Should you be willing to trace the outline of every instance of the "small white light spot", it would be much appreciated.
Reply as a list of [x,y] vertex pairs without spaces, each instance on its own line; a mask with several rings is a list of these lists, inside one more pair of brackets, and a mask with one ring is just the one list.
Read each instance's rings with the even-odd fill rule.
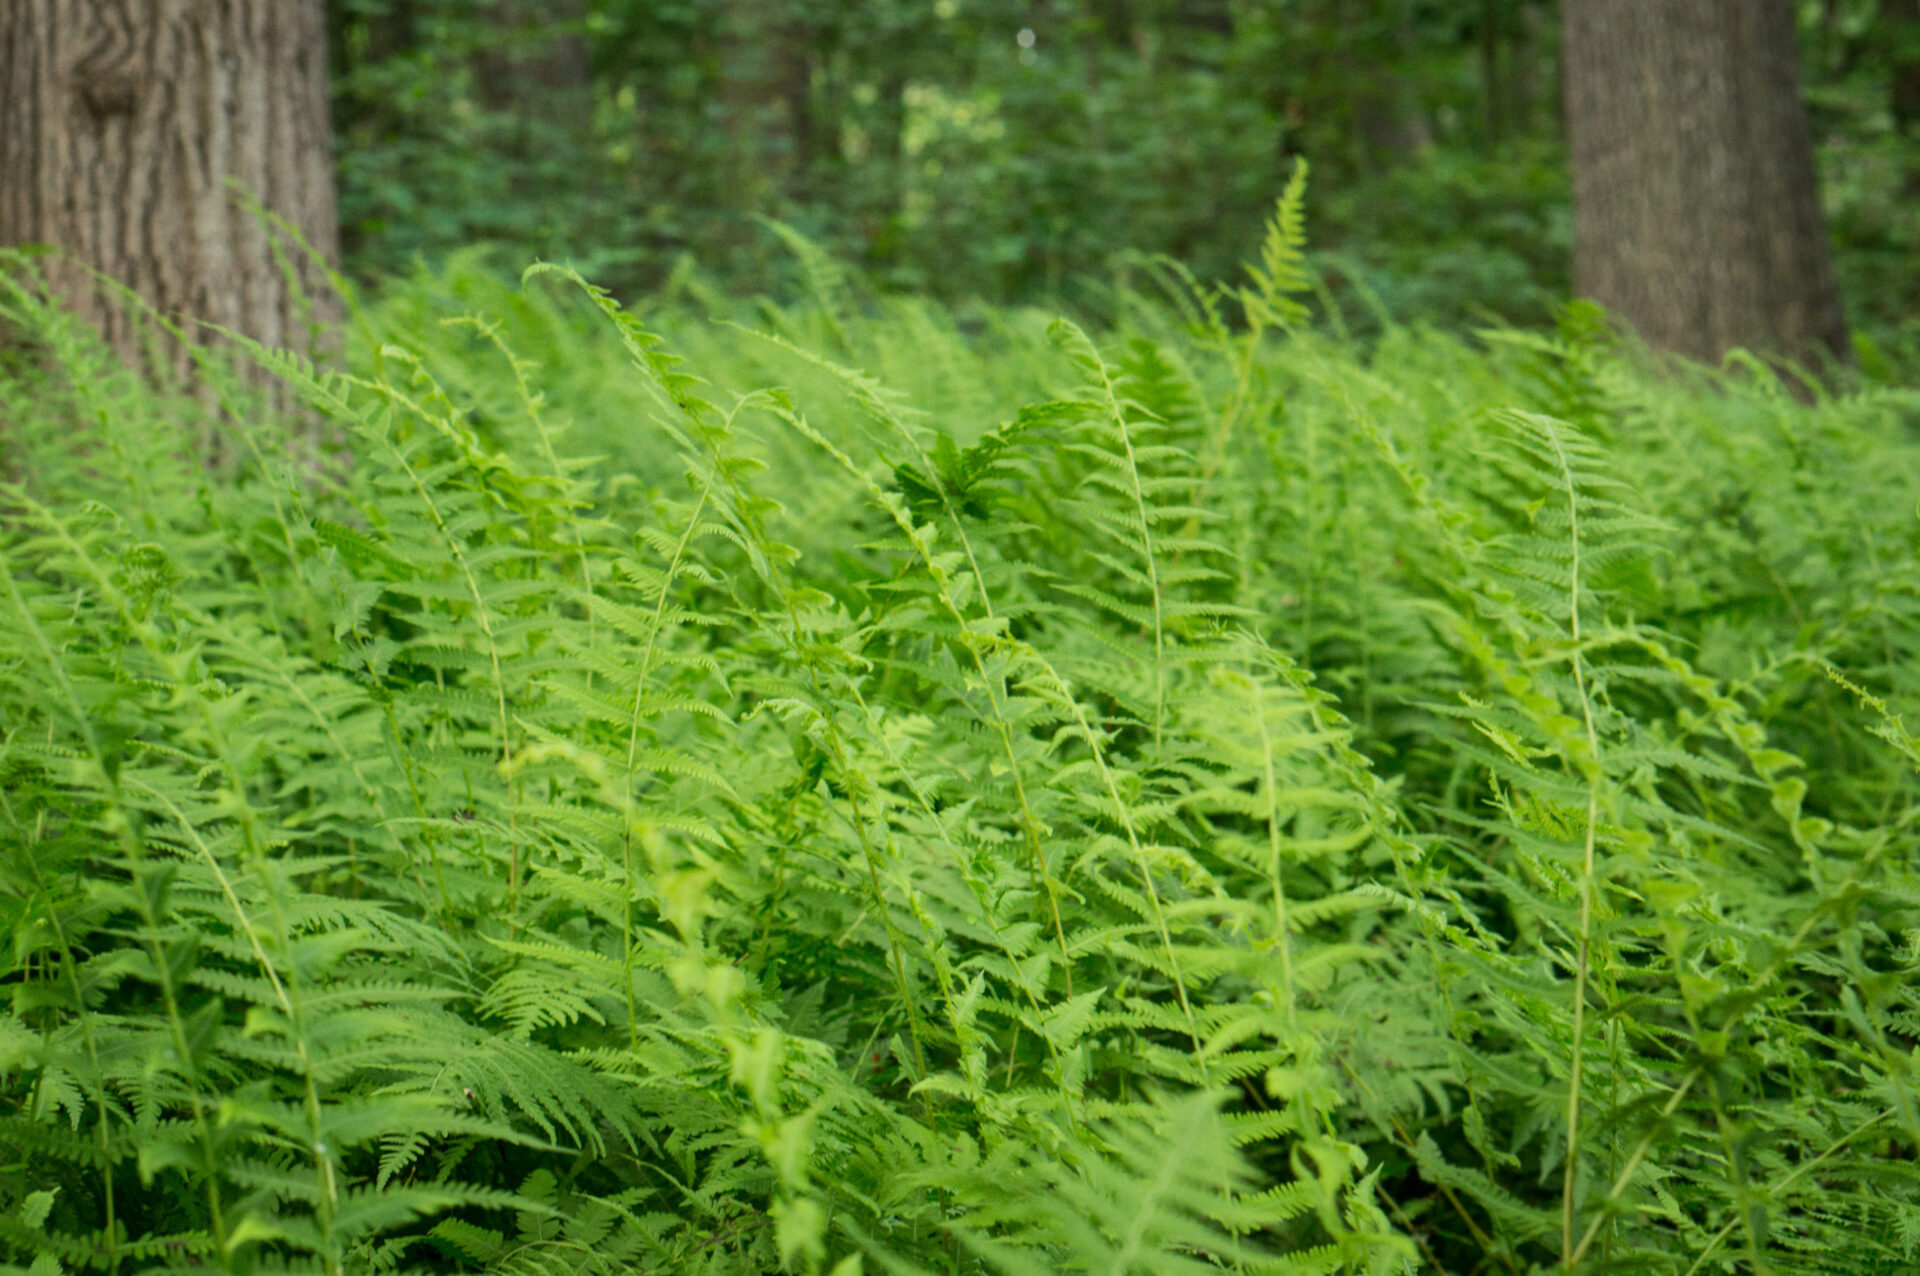
[[1023,49],[1031,49],[1035,46],[1036,40],[1035,32],[1030,28],[1021,28],[1017,34],[1016,43]]

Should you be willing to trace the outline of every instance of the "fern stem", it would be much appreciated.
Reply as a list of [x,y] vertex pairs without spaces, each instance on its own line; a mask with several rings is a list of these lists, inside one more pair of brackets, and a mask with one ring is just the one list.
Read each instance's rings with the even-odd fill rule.
[[1258,731],[1262,750],[1263,781],[1266,798],[1265,820],[1269,842],[1269,870],[1283,985],[1285,1020],[1290,1033],[1297,1032],[1296,999],[1292,962],[1292,944],[1285,889],[1281,874],[1282,858],[1278,806],[1277,782],[1272,737],[1257,682],[1250,690],[1251,715]]
[[[175,818],[218,882],[288,1021],[300,1060],[310,1134],[308,1151],[316,1166],[318,1199],[314,1218],[331,1276],[344,1276],[340,1256],[334,1244],[333,1218],[338,1202],[338,1189],[330,1151],[324,1146],[315,1068],[309,1052],[303,1016],[279,978],[219,861],[184,812],[160,790],[137,779],[132,781]],[[190,686],[176,673],[173,678],[180,692],[190,692],[230,785],[240,814],[239,823],[250,854],[259,859],[263,851],[254,810],[246,798],[244,784],[226,732],[202,686]],[[169,663],[153,626],[133,613],[125,597],[85,548],[72,538],[63,524],[51,519],[50,524],[122,617],[138,643],[165,669]],[[291,945],[283,923],[283,940]]]
[[[923,816],[938,835],[980,905],[982,918],[1004,957],[1038,1024],[1044,1018],[1041,1003],[1031,980],[1005,936],[984,885],[978,881],[960,847],[955,844],[917,777],[911,773],[885,736],[874,713],[857,685],[849,690],[863,716],[869,732],[899,774]],[[1050,1035],[1041,1031],[1037,1034],[1054,1065],[1070,1127],[1077,1128],[1072,1095],[1060,1073],[1058,1048]],[[1013,1041],[1008,1050],[1008,1086],[1012,1084],[1019,1030],[1016,1019]],[[958,1016],[954,1016],[957,1036],[959,1032]]]
[[[1265,227],[1259,267],[1246,266],[1256,290],[1239,293],[1248,328],[1241,344],[1234,389],[1223,411],[1202,465],[1192,504],[1202,506],[1214,479],[1226,462],[1231,435],[1249,399],[1253,370],[1264,336],[1271,325],[1290,332],[1310,316],[1295,296],[1313,287],[1305,273],[1304,205],[1309,167],[1306,158],[1300,155]],[[1220,346],[1227,343],[1227,329],[1215,318],[1210,328]],[[1183,537],[1192,537],[1199,526],[1197,514],[1186,526]],[[1339,312],[1329,309],[1339,325]]]
[[1211,1069],[1205,1058],[1196,1020],[1178,957],[1173,946],[1161,899],[1133,820],[1119,792],[1105,755],[1081,706],[1057,671],[1029,647],[1028,652],[1051,678],[1059,699],[1072,713],[1082,739],[1087,743],[1118,821],[1122,826],[1147,897],[1204,1083],[1210,1079]]
[[143,935],[153,965],[173,1048],[180,1059],[183,1077],[187,1084],[189,1105],[200,1155],[211,1230],[225,1270],[231,1275],[236,1272],[220,1189],[219,1161],[214,1145],[200,1071],[193,1056],[172,973],[161,940],[160,920],[153,907],[142,871],[146,867],[143,847],[133,860],[134,895],[139,898]]
[[435,876],[442,920],[450,924],[453,916],[453,909],[435,831],[428,817],[411,753],[406,749],[395,713],[390,700],[382,703],[381,708],[389,739],[407,784],[415,816],[421,826],[421,837],[427,848],[430,864]]
[[[1892,1116],[1892,1110],[1885,1110],[1861,1121],[1845,1133],[1825,1150],[1797,1166],[1794,1170],[1764,1192],[1763,1196],[1770,1199],[1784,1191],[1800,1178],[1811,1172],[1869,1129]],[[1738,1210],[1735,1216],[1716,1233],[1690,1266],[1684,1276],[1696,1276],[1732,1232],[1743,1225],[1751,1229],[1751,1217],[1747,1210]]]
[[[0,577],[6,580],[9,600],[27,628],[61,691],[67,709],[82,737],[113,814],[112,824],[127,860],[144,929],[143,933],[175,1050],[185,1080],[204,1180],[209,1220],[224,1268],[231,1274],[234,1270],[220,1189],[218,1164],[199,1074],[181,1013],[172,968],[162,947],[160,922],[142,874],[147,852],[137,830],[135,818],[122,799],[117,768],[108,765],[104,749],[66,671],[18,589],[5,548],[0,548]],[[29,509],[69,550],[90,566],[91,560],[62,522],[16,487],[9,494]],[[110,581],[102,581],[110,598],[118,594]]]
[[[1012,731],[995,693],[995,684],[989,682],[985,689],[990,703],[994,705],[998,732],[1014,786],[1016,801],[1032,864],[1032,871],[1041,883],[1047,899],[1051,922],[1060,952],[1065,992],[1070,999],[1074,994],[1071,953],[1068,946],[1060,907],[1058,882],[1048,865],[1039,830],[1039,821],[1033,810],[1014,746]],[[984,678],[985,669],[976,650],[973,657]],[[1004,682],[999,688],[1004,693]]]
[[1165,708],[1165,649],[1163,601],[1150,515],[1138,461],[1133,444],[1131,426],[1120,403],[1106,362],[1083,332],[1069,324],[1070,330],[1084,348],[1086,361],[1097,371],[1104,404],[1121,441],[1141,538],[1140,549],[1145,562],[1151,599],[1154,652],[1154,704],[1153,737],[1156,755],[1162,751]]
[[851,763],[844,737],[827,706],[832,702],[820,680],[822,674],[817,662],[808,656],[802,637],[804,630],[791,589],[783,592],[789,627],[791,653],[805,664],[818,699],[817,713],[825,726],[853,809],[853,821],[867,869],[873,904],[885,932],[897,986],[909,1021],[909,1033],[921,1080],[928,1075],[918,1007],[907,980],[902,941],[892,919],[858,794],[866,778]]
[[[381,439],[387,452],[411,483],[458,568],[475,607],[475,618],[485,639],[495,694],[502,770],[513,774],[513,753],[501,660],[490,611],[459,537],[455,535],[428,486],[404,452],[388,439]],[[521,851],[517,820],[517,775],[510,783],[508,809],[509,864],[508,883],[508,927],[510,939],[518,934]],[[450,428],[412,398],[383,382],[375,384],[376,391],[443,431]]]
[[[702,487],[700,497],[674,548],[661,584],[640,661],[630,715],[624,780],[621,792],[623,803],[632,803],[632,789],[637,767],[637,745],[646,688],[651,675],[657,643],[664,627],[666,607],[686,549],[699,525],[713,487],[710,481]],[[638,1047],[637,1008],[633,987],[634,979],[633,902],[637,881],[633,859],[633,820],[630,813],[623,820],[623,861],[626,896],[622,903],[623,977],[630,1047]]]
[[[1627,1187],[1659,1131],[1657,1120],[1638,1143],[1608,1192],[1607,1202],[1615,1201]],[[1700,1075],[1700,1070],[1696,1067],[1688,1072],[1659,1111],[1657,1119],[1663,1121],[1675,1111]],[[1596,1214],[1589,1224],[1566,1264],[1570,1268],[1578,1264],[1595,1238],[1605,1218],[1605,1214]]]
[[216,881],[284,1016],[299,1062],[309,1137],[306,1151],[315,1166],[318,1205],[314,1214],[324,1258],[331,1276],[345,1276],[341,1257],[336,1247],[333,1224],[340,1194],[331,1149],[326,1147],[315,1065],[309,1046],[306,1022],[297,989],[297,967],[292,960],[292,935],[278,906],[279,946],[288,953],[288,982],[284,982],[225,870],[196,827],[181,808],[156,787],[134,781],[175,820]]
[[[777,414],[840,463],[892,517],[908,539],[937,588],[941,602],[961,630],[960,646],[967,652],[993,715],[993,723],[1007,762],[1035,879],[1041,883],[1060,953],[1066,996],[1074,997],[1072,962],[1059,902],[1059,885],[1048,867],[1038,819],[1032,807],[1014,741],[1013,727],[1004,707],[1007,682],[1004,674],[989,674],[981,647],[990,638],[973,629],[951,587],[948,576],[936,561],[927,539],[898,501],[891,498],[845,454],[796,413],[782,411]],[[989,621],[994,617],[986,584],[956,510],[946,506],[964,544]],[[889,411],[887,417],[911,444],[919,445]],[[923,450],[919,452],[924,464],[931,465]]]
[[[853,809],[854,823],[867,869],[869,884],[875,907],[886,933],[896,982],[908,1018],[910,1037],[920,1081],[929,1074],[917,1001],[907,980],[902,939],[893,922],[880,876],[877,857],[867,830],[867,818],[855,793],[862,780],[857,773],[850,772],[843,741],[838,741],[843,776],[848,784],[849,802]],[[951,991],[942,977],[943,991],[950,1009],[952,1005]]]
[[[1513,1259],[1473,1217],[1457,1193],[1446,1183],[1436,1183],[1435,1187],[1452,1207],[1482,1251],[1499,1258],[1515,1276],[1520,1276],[1520,1270]],[[1410,1158],[1416,1160],[1419,1143],[1390,1110],[1383,1121],[1379,1114],[1370,1112],[1369,1117],[1378,1126],[1383,1126],[1400,1145]],[[1347,1058],[1340,1056],[1335,1059],[1341,1068],[1369,1098],[1377,1108],[1384,1106],[1379,1095]]]
[[[1241,354],[1236,366],[1234,387],[1221,411],[1218,424],[1210,440],[1207,453],[1202,460],[1193,498],[1195,507],[1202,507],[1209,494],[1213,481],[1225,464],[1231,437],[1239,416],[1250,396],[1253,367],[1265,330],[1265,324],[1256,318],[1250,322],[1249,329],[1242,341]],[[1189,519],[1182,532],[1182,539],[1190,538],[1197,533],[1200,523],[1198,513]]]
[[1581,710],[1588,755],[1585,764],[1588,786],[1582,866],[1578,946],[1573,1002],[1572,1049],[1567,1107],[1567,1140],[1562,1202],[1563,1266],[1570,1274],[1574,1263],[1575,1202],[1584,1061],[1584,1037],[1595,890],[1596,845],[1601,775],[1601,757],[1591,700],[1586,687],[1580,623],[1581,547],[1577,490],[1559,431],[1549,419],[1543,417],[1544,431],[1553,444],[1567,496],[1571,552],[1568,593],[1572,669]]
[[100,1158],[101,1184],[109,1274],[118,1272],[122,1259],[117,1218],[110,1127],[112,1114],[95,1034],[93,1015],[78,976],[78,958],[69,939],[39,857],[33,852],[44,836],[44,811],[38,814],[32,834],[28,835],[14,813],[12,802],[4,789],[0,789],[0,808],[4,808],[8,821],[22,837],[23,858],[29,866],[43,905],[40,913],[52,932],[61,965],[74,1005],[90,1070],[89,1085],[98,1115],[95,1138]]
[[[556,491],[564,495],[569,485],[564,467],[553,444],[552,433],[541,410],[545,395],[533,391],[526,374],[529,364],[515,356],[507,344],[498,322],[474,314],[442,321],[449,324],[468,326],[481,333],[499,352],[508,365],[523,409],[534,426],[553,477]],[[595,619],[591,604],[594,593],[584,537],[578,517],[567,519],[573,539],[583,590],[587,597],[588,647],[593,647]],[[576,514],[580,503],[566,498],[565,507],[569,514]]]

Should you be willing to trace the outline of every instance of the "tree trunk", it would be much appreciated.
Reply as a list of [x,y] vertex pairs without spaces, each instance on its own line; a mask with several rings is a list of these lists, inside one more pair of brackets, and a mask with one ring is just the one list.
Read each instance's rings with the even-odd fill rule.
[[1538,0],[1522,0],[1517,12],[1518,27],[1513,46],[1513,71],[1511,79],[1512,124],[1516,134],[1531,135],[1537,125],[1539,93],[1539,63],[1544,43],[1542,31],[1546,23],[1546,13]]
[[1798,360],[1848,356],[1849,341],[1831,265],[1799,79],[1792,0],[1566,0],[1562,9],[1564,100],[1573,179],[1575,288],[1634,326],[1652,346],[1710,361],[1735,346]]
[[[127,285],[163,314],[218,323],[274,346],[307,347],[316,322],[331,318],[332,295],[310,271],[302,287],[292,287],[275,258],[269,230],[229,187],[230,182],[289,223],[330,261],[338,257],[321,0],[0,0],[0,244],[49,244],[61,251],[43,261],[50,285],[129,357],[135,353],[136,329],[124,307],[91,283],[88,266]],[[298,251],[288,257],[297,272],[305,267]]]
[[1207,33],[1229,40],[1235,31],[1232,0],[1175,0],[1172,16],[1172,25],[1176,31],[1182,29]]
[[804,184],[813,160],[814,126],[811,91],[810,30],[794,0],[726,0],[722,7],[722,56],[720,98],[724,125],[730,142],[734,207],[754,212],[773,210]]
[[1498,151],[1504,137],[1508,89],[1500,63],[1500,48],[1503,32],[1501,0],[1482,0],[1478,29],[1478,37],[1487,142],[1490,150]]
[[[1890,111],[1895,128],[1909,143],[1920,142],[1920,0],[1883,0],[1881,16],[1891,51]],[[1920,199],[1920,161],[1915,161],[1910,148],[1907,153],[1905,185],[1910,196]]]
[[481,103],[492,110],[515,113],[528,121],[581,132],[591,124],[591,64],[584,32],[585,0],[495,0],[488,10],[488,21],[497,38],[477,57]]
[[[492,116],[481,135],[490,139],[507,178],[504,222],[492,230],[519,240],[531,235],[537,237],[525,247],[545,252],[561,246],[541,242],[558,226],[579,227],[594,202],[597,171],[592,159],[594,102],[591,57],[585,34],[585,0],[495,0],[484,9],[485,42],[473,62],[478,100]],[[572,191],[581,209],[577,218],[555,217],[555,192],[562,185]]]

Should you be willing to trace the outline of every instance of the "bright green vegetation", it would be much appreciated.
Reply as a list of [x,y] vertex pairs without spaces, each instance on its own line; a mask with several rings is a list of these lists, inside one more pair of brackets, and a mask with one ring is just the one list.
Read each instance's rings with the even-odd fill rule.
[[1882,388],[1832,395],[1748,364],[1655,378],[1571,309],[1555,334],[1452,335],[1388,323],[1364,346],[1306,299],[1295,190],[1243,292],[1221,297],[1162,267],[1085,329],[1037,313],[861,299],[828,259],[797,242],[812,296],[714,323],[726,304],[689,279],[629,311],[559,270],[511,286],[461,261],[396,287],[356,322],[344,373],[254,352],[352,455],[316,463],[209,354],[199,397],[146,391],[59,313],[9,285],[0,314],[39,345],[0,367],[15,482],[0,490],[0,921],[8,935],[0,1042],[0,1254],[12,1271],[967,1272],[1895,1272],[1920,1249],[1915,741],[1897,715],[1920,706],[1919,396]]

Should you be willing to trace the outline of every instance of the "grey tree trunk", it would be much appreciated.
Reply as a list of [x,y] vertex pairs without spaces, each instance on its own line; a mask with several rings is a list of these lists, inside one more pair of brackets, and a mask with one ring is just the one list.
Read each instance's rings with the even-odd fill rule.
[[1848,356],[1849,340],[1831,264],[1804,108],[1791,0],[1565,0],[1562,7],[1564,100],[1573,179],[1575,288],[1634,326],[1652,346],[1710,361],[1736,346],[1797,360]]
[[[52,286],[126,354],[134,355],[134,321],[85,272],[90,267],[124,283],[164,314],[211,321],[275,346],[305,348],[330,311],[332,295],[313,271],[297,289],[276,261],[269,232],[230,187],[232,183],[289,223],[330,261],[338,258],[322,0],[0,0],[0,229],[0,245],[47,244],[61,251],[43,260]],[[288,255],[296,272],[305,266],[298,252]]]

